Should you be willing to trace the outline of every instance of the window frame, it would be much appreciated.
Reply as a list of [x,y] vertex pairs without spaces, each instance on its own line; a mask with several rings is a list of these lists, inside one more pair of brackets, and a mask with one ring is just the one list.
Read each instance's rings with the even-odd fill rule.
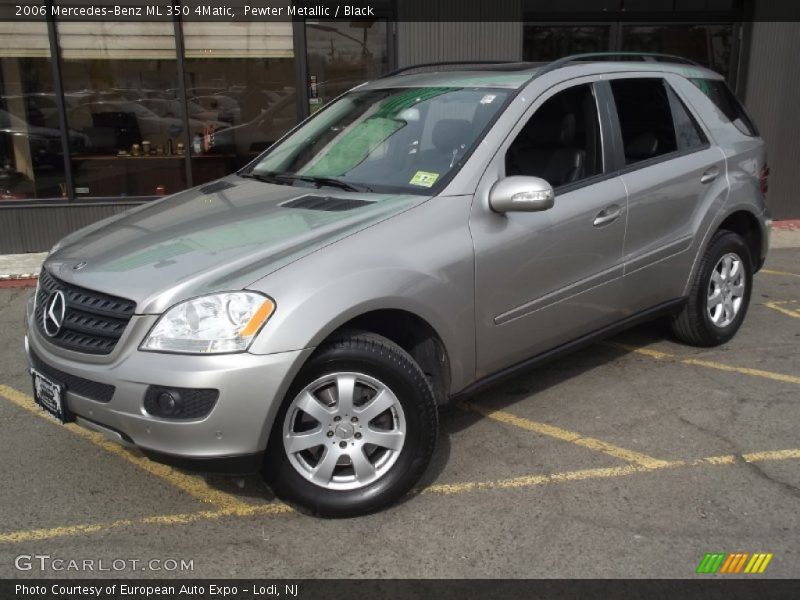
[[[612,134],[615,140],[615,162],[617,166],[616,175],[622,175],[707,150],[711,147],[711,137],[703,122],[675,86],[671,85],[669,79],[670,73],[625,72],[609,76],[601,82],[606,89],[611,110]],[[622,79],[660,79],[666,90],[672,91],[681,103],[703,137],[704,143],[694,148],[679,149],[631,164],[627,164],[624,152],[624,145],[618,111],[611,87],[611,81]],[[675,128],[674,116],[670,114],[673,128]]]
[[615,176],[614,170],[609,168],[616,150],[612,145],[612,141],[610,133],[612,125],[606,100],[600,92],[598,86],[602,81],[602,75],[591,75],[568,80],[556,83],[537,95],[521,117],[517,121],[499,147],[496,157],[499,161],[499,172],[502,178],[507,177],[506,168],[506,157],[509,150],[520,134],[539,109],[548,101],[560,93],[581,85],[589,85],[594,98],[599,127],[602,170],[597,174],[585,178],[578,181],[553,187],[556,196],[574,191],[609,179]]

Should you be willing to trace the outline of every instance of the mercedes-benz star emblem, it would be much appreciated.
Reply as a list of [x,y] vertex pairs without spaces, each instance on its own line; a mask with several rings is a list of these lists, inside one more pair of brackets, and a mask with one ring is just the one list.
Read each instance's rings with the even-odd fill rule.
[[43,327],[44,331],[49,337],[53,337],[57,335],[61,329],[65,316],[66,302],[65,297],[62,291],[58,290],[51,295],[47,303],[43,316]]
[[73,266],[73,270],[80,270],[87,266],[88,263],[86,261],[82,261]]

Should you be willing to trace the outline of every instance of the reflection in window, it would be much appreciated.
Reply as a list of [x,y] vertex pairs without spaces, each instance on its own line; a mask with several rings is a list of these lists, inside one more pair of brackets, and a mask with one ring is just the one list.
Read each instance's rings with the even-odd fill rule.
[[295,79],[292,26],[290,22],[185,22],[183,26],[185,49],[186,88],[190,126],[193,179],[194,185],[220,177],[244,165],[272,144],[297,122]]
[[326,103],[359,83],[378,77],[388,71],[387,42],[387,21],[331,21],[306,21],[306,39],[308,58],[309,92],[310,111],[313,112]]
[[70,148],[76,195],[99,197],[149,196],[175,192],[186,187],[184,163],[180,151],[187,143],[177,85],[177,66],[173,25],[166,22],[93,22],[90,27],[81,22],[58,22],[57,27],[62,57],[63,82],[68,127],[78,135],[71,136]]
[[[56,99],[54,93],[47,28],[45,22],[0,22],[0,200],[47,198],[66,196],[63,152]],[[71,131],[70,136],[77,135]]]
[[376,90],[355,90],[342,97],[270,150],[251,172],[253,176],[287,185],[330,185],[330,181],[314,182],[315,178],[336,179],[341,187],[380,192],[425,193],[461,167],[488,124],[505,105],[510,90],[487,88],[414,87]]

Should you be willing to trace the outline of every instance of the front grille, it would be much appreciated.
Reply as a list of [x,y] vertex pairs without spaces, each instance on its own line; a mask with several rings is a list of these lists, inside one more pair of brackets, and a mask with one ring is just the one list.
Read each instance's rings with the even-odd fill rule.
[[72,393],[100,402],[106,403],[110,401],[115,391],[115,386],[97,382],[82,378],[59,370],[45,363],[31,350],[29,350],[30,359],[32,367],[43,375],[65,386],[68,393]]
[[[159,386],[149,386],[145,394],[144,405],[146,411],[153,416],[172,419],[198,419],[207,416],[214,407],[219,396],[219,391],[215,389],[201,388],[171,388]],[[170,412],[166,412],[158,405],[158,396],[163,393],[169,394],[175,400],[175,409]]]
[[[36,300],[35,319],[39,330],[50,342],[61,347],[83,353],[101,355],[108,354],[112,352],[135,311],[136,306],[133,301],[71,285],[56,278],[42,268]],[[64,320],[56,335],[51,337],[45,331],[43,325],[43,315],[48,302],[54,293],[59,290],[63,292],[66,302]]]

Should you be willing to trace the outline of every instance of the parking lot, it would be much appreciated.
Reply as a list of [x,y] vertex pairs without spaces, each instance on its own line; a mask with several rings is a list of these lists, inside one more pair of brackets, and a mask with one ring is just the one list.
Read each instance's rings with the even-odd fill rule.
[[[0,577],[73,577],[110,575],[220,577],[691,577],[707,552],[773,553],[765,573],[738,577],[793,577],[798,574],[800,513],[800,249],[777,249],[756,279],[750,312],[739,335],[728,345],[710,350],[675,344],[662,322],[643,326],[527,373],[442,412],[439,449],[418,491],[399,505],[366,518],[330,521],[303,516],[276,500],[255,476],[240,482],[219,477],[204,478],[161,466],[77,426],[59,426],[34,407],[22,348],[24,303],[31,289],[0,289],[0,436],[3,452],[0,494]],[[17,570],[14,559],[21,555],[47,555],[64,560],[192,560],[193,571],[141,570],[140,566],[116,572]]]

